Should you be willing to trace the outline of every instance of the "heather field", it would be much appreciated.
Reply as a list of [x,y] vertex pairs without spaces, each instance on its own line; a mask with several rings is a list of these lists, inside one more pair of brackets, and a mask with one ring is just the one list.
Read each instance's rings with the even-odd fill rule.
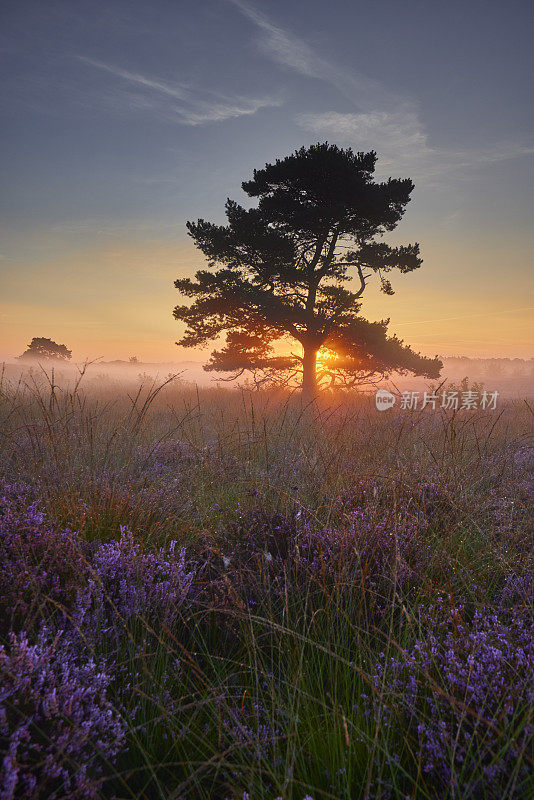
[[532,399],[507,399],[487,411],[376,411],[373,396],[329,395],[308,406],[289,394],[134,380],[128,385],[104,376],[82,376],[76,385],[37,370],[2,381],[0,397],[0,684],[1,798],[138,798],[174,800],[435,800],[532,798],[534,664],[532,523],[534,456]]

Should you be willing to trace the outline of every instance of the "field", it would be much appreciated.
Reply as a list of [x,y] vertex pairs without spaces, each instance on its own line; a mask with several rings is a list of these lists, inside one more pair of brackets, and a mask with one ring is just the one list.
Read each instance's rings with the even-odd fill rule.
[[534,672],[532,513],[534,468],[533,405],[530,399],[502,400],[495,411],[376,411],[372,396],[330,396],[306,407],[293,395],[132,380],[129,385],[101,376],[58,385],[53,375],[35,370],[18,380],[3,378],[0,395],[1,646],[0,650],[1,798],[161,798],[167,800],[331,800],[533,798],[532,759]]

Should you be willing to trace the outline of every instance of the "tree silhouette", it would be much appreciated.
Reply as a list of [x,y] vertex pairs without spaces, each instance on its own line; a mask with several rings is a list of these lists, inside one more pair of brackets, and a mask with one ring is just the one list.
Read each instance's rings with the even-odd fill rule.
[[[187,325],[178,346],[202,346],[226,331],[226,347],[214,351],[205,369],[229,372],[236,378],[248,369],[260,380],[302,381],[303,392],[313,396],[319,385],[348,386],[382,377],[394,371],[436,378],[443,364],[415,353],[397,337],[387,337],[388,320],[371,323],[359,316],[360,300],[372,276],[377,274],[383,293],[394,293],[387,275],[394,269],[405,274],[421,266],[418,243],[395,247],[375,239],[397,227],[414,188],[410,179],[390,179],[381,183],[373,182],[376,152],[361,153],[324,143],[301,149],[254,172],[253,179],[242,183],[243,191],[259,200],[257,207],[247,210],[228,198],[226,205],[227,226],[219,226],[201,219],[187,223],[188,232],[207,259],[209,268],[198,271],[194,279],[177,279],[174,284],[184,296],[195,299],[191,305],[176,305],[173,316]],[[274,349],[292,341],[301,344],[303,354],[278,355]],[[358,287],[352,291],[345,285],[356,276]]]
[[34,337],[29,345],[27,350],[20,356],[20,359],[29,360],[29,359],[54,360],[66,361],[71,359],[72,351],[67,349],[66,345],[59,344],[48,338],[38,337]]

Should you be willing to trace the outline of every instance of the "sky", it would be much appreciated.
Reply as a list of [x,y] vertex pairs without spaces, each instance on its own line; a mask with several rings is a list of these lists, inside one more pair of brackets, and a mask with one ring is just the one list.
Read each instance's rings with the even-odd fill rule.
[[362,314],[371,320],[390,318],[390,329],[423,354],[531,358],[534,354],[534,109],[532,97],[534,5],[526,1],[430,0],[254,0],[64,0],[4,0],[0,14],[1,111],[0,286],[0,359],[20,355],[33,336],[47,336],[72,348],[74,359],[136,357],[145,361],[207,360],[208,351],[175,347],[182,330],[171,312],[180,299],[173,281],[206,265],[186,233],[185,222],[199,217],[223,224],[226,197],[250,204],[240,185],[266,163],[319,141],[378,153],[377,178],[410,177],[416,185],[405,216],[389,240],[397,244],[419,241],[424,262],[419,271],[391,277],[396,294],[388,298],[373,285],[364,295]]

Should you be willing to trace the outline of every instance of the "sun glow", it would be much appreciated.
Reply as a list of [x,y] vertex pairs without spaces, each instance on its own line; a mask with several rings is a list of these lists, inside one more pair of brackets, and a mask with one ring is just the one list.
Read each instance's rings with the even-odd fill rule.
[[329,349],[330,348],[321,347],[318,352],[316,362],[318,369],[325,368],[333,368],[340,359],[340,355],[333,350]]
[[317,356],[317,365],[319,366],[326,365],[332,362],[333,358],[337,357],[334,352],[323,347],[319,349]]

